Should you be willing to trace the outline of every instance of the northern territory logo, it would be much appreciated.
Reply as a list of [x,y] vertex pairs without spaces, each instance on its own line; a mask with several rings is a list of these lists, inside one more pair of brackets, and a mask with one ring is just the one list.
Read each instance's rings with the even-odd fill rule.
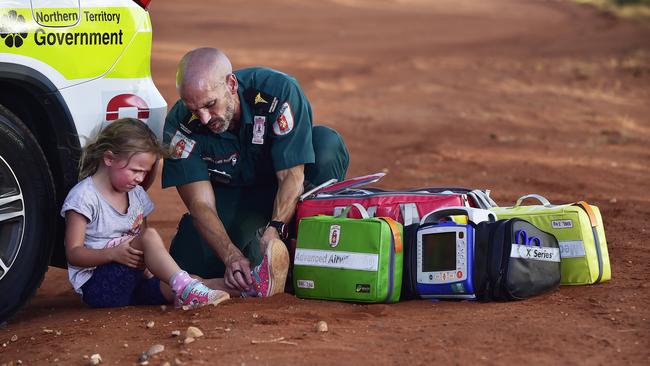
[[25,19],[22,15],[18,15],[14,9],[5,14],[0,17],[0,38],[4,40],[4,44],[8,47],[15,47],[17,48],[22,46],[24,42],[23,40],[27,38],[27,29]]

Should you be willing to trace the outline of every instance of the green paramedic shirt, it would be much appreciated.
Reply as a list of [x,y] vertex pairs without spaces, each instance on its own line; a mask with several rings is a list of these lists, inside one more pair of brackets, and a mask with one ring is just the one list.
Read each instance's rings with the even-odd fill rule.
[[312,115],[311,106],[294,78],[272,69],[255,67],[239,70],[234,73],[239,83],[238,92],[242,111],[239,131],[216,134],[208,130],[192,115],[181,100],[175,104],[166,118],[163,141],[172,147],[172,156],[164,161],[162,176],[162,188],[200,181],[210,180],[208,169],[216,169],[232,176],[227,186],[238,187],[267,186],[277,182],[275,172],[302,164],[314,163],[315,157],[312,141]]

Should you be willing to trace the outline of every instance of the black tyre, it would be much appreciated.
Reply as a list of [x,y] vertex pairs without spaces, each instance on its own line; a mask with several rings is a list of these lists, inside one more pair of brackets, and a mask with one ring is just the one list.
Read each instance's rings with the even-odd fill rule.
[[43,152],[34,136],[21,120],[0,104],[0,321],[4,321],[17,311],[34,293],[40,284],[47,269],[53,245],[56,216],[56,200],[52,175]]

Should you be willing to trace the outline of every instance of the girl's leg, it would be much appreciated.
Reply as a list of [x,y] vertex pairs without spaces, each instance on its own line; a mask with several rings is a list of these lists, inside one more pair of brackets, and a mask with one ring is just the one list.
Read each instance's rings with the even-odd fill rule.
[[151,272],[155,276],[166,282],[176,273],[181,270],[180,268],[169,254],[160,236],[157,231],[151,228],[146,228],[138,237],[131,242],[131,246],[144,252],[144,257],[146,266]]
[[[160,279],[160,289],[164,297],[170,301],[174,301],[180,294],[174,292],[171,285],[172,277],[179,274],[182,270],[172,258],[164,245],[162,240],[157,231],[151,228],[146,228],[137,238],[131,242],[132,247],[143,251],[146,265],[153,275]],[[215,293],[208,295],[210,302],[217,298],[223,298]],[[221,290],[221,287],[206,289],[204,285],[203,290]],[[178,291],[182,292],[184,285],[179,288],[174,288]],[[188,276],[184,271],[181,275]],[[177,281],[173,286],[178,287]],[[184,284],[189,286],[189,283]]]
[[174,294],[168,282],[175,273],[182,270],[171,257],[164,246],[162,239],[154,229],[146,228],[139,236],[130,243],[131,246],[144,252],[145,265],[150,272],[155,276],[160,279],[160,289],[164,297],[171,302],[174,300]]

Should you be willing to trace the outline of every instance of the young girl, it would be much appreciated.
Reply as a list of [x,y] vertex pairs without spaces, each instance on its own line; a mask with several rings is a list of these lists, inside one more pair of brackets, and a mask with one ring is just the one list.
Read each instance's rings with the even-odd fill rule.
[[[80,181],[69,193],[62,207],[61,214],[66,220],[65,242],[70,281],[85,303],[93,307],[114,307],[130,305],[174,303],[177,307],[196,307],[208,304],[216,304],[229,298],[227,292],[209,289],[199,280],[191,278],[187,272],[181,270],[169,254],[157,232],[153,229],[146,227],[146,217],[153,211],[153,204],[144,189],[139,185],[163,153],[163,149],[150,129],[140,120],[127,118],[114,121],[100,132],[96,140],[84,148],[80,166]],[[155,277],[149,278],[143,274],[146,267]]]

